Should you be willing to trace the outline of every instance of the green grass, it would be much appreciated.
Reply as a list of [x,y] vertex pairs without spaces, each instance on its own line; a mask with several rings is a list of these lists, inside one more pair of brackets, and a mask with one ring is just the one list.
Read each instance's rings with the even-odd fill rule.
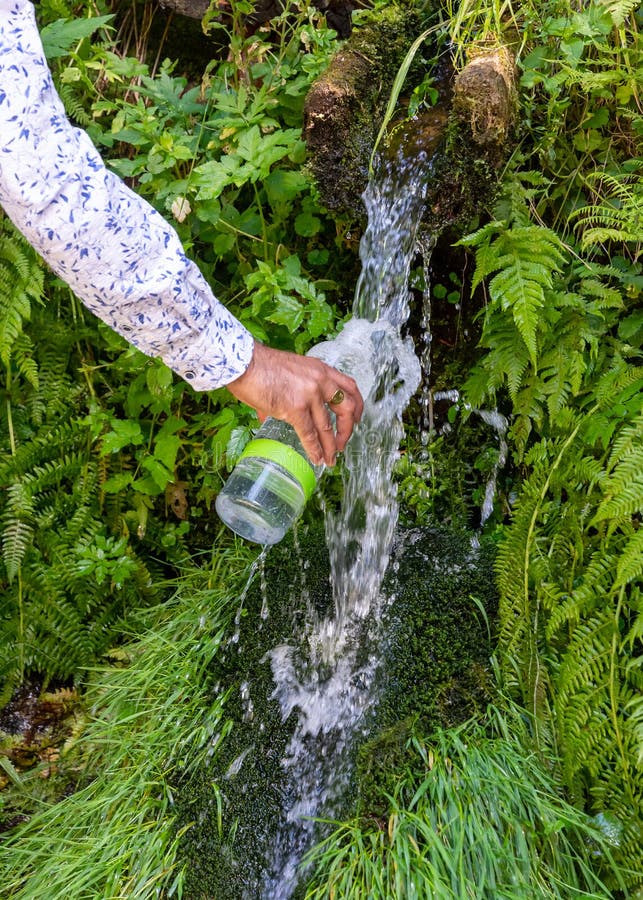
[[305,900],[423,898],[427,900],[459,900],[463,898],[521,900],[540,898],[605,898],[613,896],[598,874],[599,867],[612,868],[608,844],[591,819],[564,801],[549,760],[540,758],[528,748],[526,731],[517,718],[494,709],[494,726],[491,730],[478,722],[439,732],[430,742],[416,736],[409,741],[409,767],[400,774],[394,795],[388,798],[388,817],[370,817],[367,812],[352,821],[332,823],[332,832],[309,853],[307,861],[314,869]]
[[205,755],[215,754],[227,731],[224,694],[213,695],[205,670],[220,646],[226,624],[238,609],[236,600],[247,579],[253,552],[240,547],[217,556],[213,568],[183,573],[173,600],[151,612],[152,624],[138,640],[127,647],[127,665],[94,672],[86,697],[93,717],[75,749],[83,759],[83,785],[72,795],[37,812],[26,825],[19,826],[0,848],[0,880],[3,897],[30,900],[66,896],[77,900],[182,896],[184,870],[177,853],[181,835],[176,829],[172,785],[178,778],[185,779]]

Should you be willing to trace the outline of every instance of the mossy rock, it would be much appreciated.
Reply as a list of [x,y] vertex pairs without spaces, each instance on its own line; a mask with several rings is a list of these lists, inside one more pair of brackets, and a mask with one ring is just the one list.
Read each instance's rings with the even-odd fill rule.
[[232,729],[215,755],[212,767],[202,767],[188,783],[177,786],[180,826],[193,822],[182,838],[183,854],[189,863],[185,897],[194,900],[233,900],[260,895],[262,873],[266,871],[275,831],[281,818],[284,799],[281,763],[294,728],[294,717],[282,723],[280,704],[271,696],[274,686],[267,652],[278,645],[292,641],[307,610],[302,598],[304,578],[309,600],[321,615],[331,607],[332,595],[329,580],[330,566],[322,526],[300,528],[296,541],[292,533],[268,553],[263,576],[258,573],[244,601],[237,633],[231,636],[223,653],[212,662],[211,677],[215,689],[228,694],[226,708]]
[[417,727],[427,736],[436,729],[456,725],[469,718],[486,705],[488,698],[489,659],[492,651],[491,632],[497,609],[497,600],[492,571],[494,552],[490,541],[479,548],[472,545],[471,534],[424,528],[400,530],[383,589],[396,597],[388,610],[384,630],[386,640],[381,647],[382,661],[376,687],[379,698],[371,731],[372,737],[360,747],[356,776],[359,812],[376,817],[385,815],[388,807],[387,795],[392,795],[400,770],[412,765],[416,757],[409,745],[409,739]]
[[[320,616],[329,615],[332,608],[329,560],[321,522],[313,522],[271,550],[265,562],[265,579],[257,577],[245,599],[237,635],[232,635],[223,654],[211,663],[212,688],[228,693],[227,710],[232,729],[213,755],[212,765],[203,766],[188,782],[177,784],[178,827],[188,826],[181,840],[188,873],[185,896],[189,900],[235,900],[260,895],[263,875],[267,869],[288,796],[281,765],[296,723],[294,713],[284,722],[275,697],[268,651],[281,644],[292,644],[312,604]],[[361,809],[376,810],[389,775],[403,757],[403,742],[396,747],[389,735],[406,728],[405,721],[421,716],[424,722],[449,725],[471,713],[483,694],[484,669],[489,652],[480,613],[468,597],[473,592],[492,610],[488,555],[471,549],[468,538],[417,529],[399,536],[384,589],[396,596],[386,615],[381,646],[383,664],[376,689],[382,694],[373,718],[370,741],[359,751],[358,788]],[[350,790],[345,803],[346,815],[354,810],[355,793]]]
[[[364,220],[365,212],[361,197],[367,183],[370,157],[394,80],[406,53],[431,16],[430,4],[421,11],[409,3],[376,10],[373,21],[356,28],[344,46],[333,58],[326,72],[318,79],[309,92],[305,102],[303,135],[309,152],[309,168],[315,180],[325,205],[331,210],[360,222]],[[413,80],[413,70],[408,79]]]

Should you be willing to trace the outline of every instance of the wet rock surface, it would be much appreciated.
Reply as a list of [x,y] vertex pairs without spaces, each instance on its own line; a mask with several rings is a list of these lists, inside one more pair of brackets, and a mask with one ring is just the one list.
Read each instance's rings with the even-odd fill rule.
[[[262,885],[279,829],[283,826],[291,788],[282,766],[295,725],[296,711],[283,722],[280,707],[275,698],[269,655],[275,646],[290,644],[313,607],[322,616],[332,610],[329,561],[321,525],[312,525],[300,530],[297,544],[291,536],[269,553],[263,579],[259,578],[246,597],[237,635],[232,635],[222,659],[214,661],[211,675],[217,691],[230,693],[227,708],[232,727],[216,766],[203,768],[189,783],[177,786],[180,826],[193,822],[181,841],[189,872],[186,897],[194,899],[241,900],[263,897]],[[399,531],[383,589],[392,600],[375,633],[380,634],[376,647],[365,647],[363,657],[374,652],[381,656],[376,685],[377,701],[349,754],[333,745],[334,735],[310,736],[309,751],[328,755],[349,765],[354,773],[341,798],[334,798],[334,814],[349,815],[358,808],[376,814],[398,765],[404,765],[403,739],[410,721],[421,719],[425,730],[463,720],[484,700],[486,669],[489,654],[488,631],[479,609],[487,608],[490,621],[494,613],[490,551],[472,548],[470,536],[419,528]],[[316,741],[326,741],[325,749],[314,745]],[[291,896],[300,897],[301,885]],[[476,594],[480,608],[470,598]]]

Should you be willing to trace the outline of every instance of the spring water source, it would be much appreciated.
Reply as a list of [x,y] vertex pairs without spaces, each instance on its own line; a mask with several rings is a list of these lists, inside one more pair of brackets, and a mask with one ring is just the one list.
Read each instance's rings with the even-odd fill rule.
[[284,721],[294,714],[297,724],[282,762],[286,806],[267,875],[256,893],[245,895],[248,900],[286,900],[291,897],[301,875],[301,859],[314,840],[316,816],[332,817],[350,777],[349,753],[357,738],[365,732],[367,715],[374,702],[372,686],[378,663],[378,626],[385,600],[379,593],[387,566],[397,520],[397,506],[392,474],[402,434],[401,414],[421,381],[420,365],[410,340],[400,336],[409,314],[409,275],[427,182],[427,159],[391,165],[370,184],[364,196],[369,221],[360,246],[362,269],[354,300],[351,343],[356,355],[350,365],[371,372],[363,419],[351,439],[345,455],[343,503],[339,512],[325,510],[325,530],[330,559],[334,610],[331,616],[320,617],[310,605],[303,633],[293,635],[293,641],[273,648],[269,655],[275,687],[273,697],[278,700]]

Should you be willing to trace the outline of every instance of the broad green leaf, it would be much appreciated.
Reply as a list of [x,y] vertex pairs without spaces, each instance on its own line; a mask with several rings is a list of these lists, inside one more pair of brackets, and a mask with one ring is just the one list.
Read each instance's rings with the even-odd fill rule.
[[129,419],[123,420],[112,419],[110,423],[112,429],[103,436],[101,452],[103,456],[109,453],[115,453],[127,446],[132,445],[137,446],[142,444],[144,439],[141,428],[139,423]]
[[286,326],[291,333],[295,332],[301,325],[305,317],[305,308],[297,299],[290,295],[283,294],[279,294],[276,298],[277,303],[276,310],[267,317],[269,321]]
[[40,35],[46,57],[51,60],[67,55],[72,47],[85,38],[89,37],[98,29],[107,25],[114,18],[113,14],[88,18],[66,19],[59,19],[42,28]]
[[[142,462],[142,466],[149,472],[157,486],[163,491],[170,482],[174,480],[174,474],[158,458],[151,456],[146,456]],[[138,486],[136,482],[135,487]],[[140,490],[141,487],[136,488]]]
[[296,233],[303,237],[312,237],[320,231],[322,226],[321,220],[316,216],[309,212],[302,212],[296,217],[294,225]]
[[279,208],[291,202],[294,198],[308,187],[308,180],[302,172],[284,170],[278,167],[268,175],[263,184],[269,202],[273,209]]
[[329,304],[319,298],[310,309],[309,306],[309,318],[307,324],[307,331],[314,339],[329,332],[332,328],[334,317],[333,311]]
[[115,494],[120,492],[133,483],[133,478],[132,473],[119,473],[106,480],[102,487],[103,491],[108,494]]
[[231,432],[226,447],[226,464],[229,471],[230,471],[248,442],[252,434],[252,430],[247,426],[236,426]]
[[154,445],[154,458],[160,460],[169,470],[173,472],[175,467],[177,453],[183,442],[181,438],[176,435],[170,434],[159,434],[156,439]]
[[236,183],[235,178],[239,171],[241,163],[236,157],[224,156],[219,160],[211,160],[193,169],[192,182],[193,186],[197,188],[197,200],[209,200],[216,199],[226,187]]

